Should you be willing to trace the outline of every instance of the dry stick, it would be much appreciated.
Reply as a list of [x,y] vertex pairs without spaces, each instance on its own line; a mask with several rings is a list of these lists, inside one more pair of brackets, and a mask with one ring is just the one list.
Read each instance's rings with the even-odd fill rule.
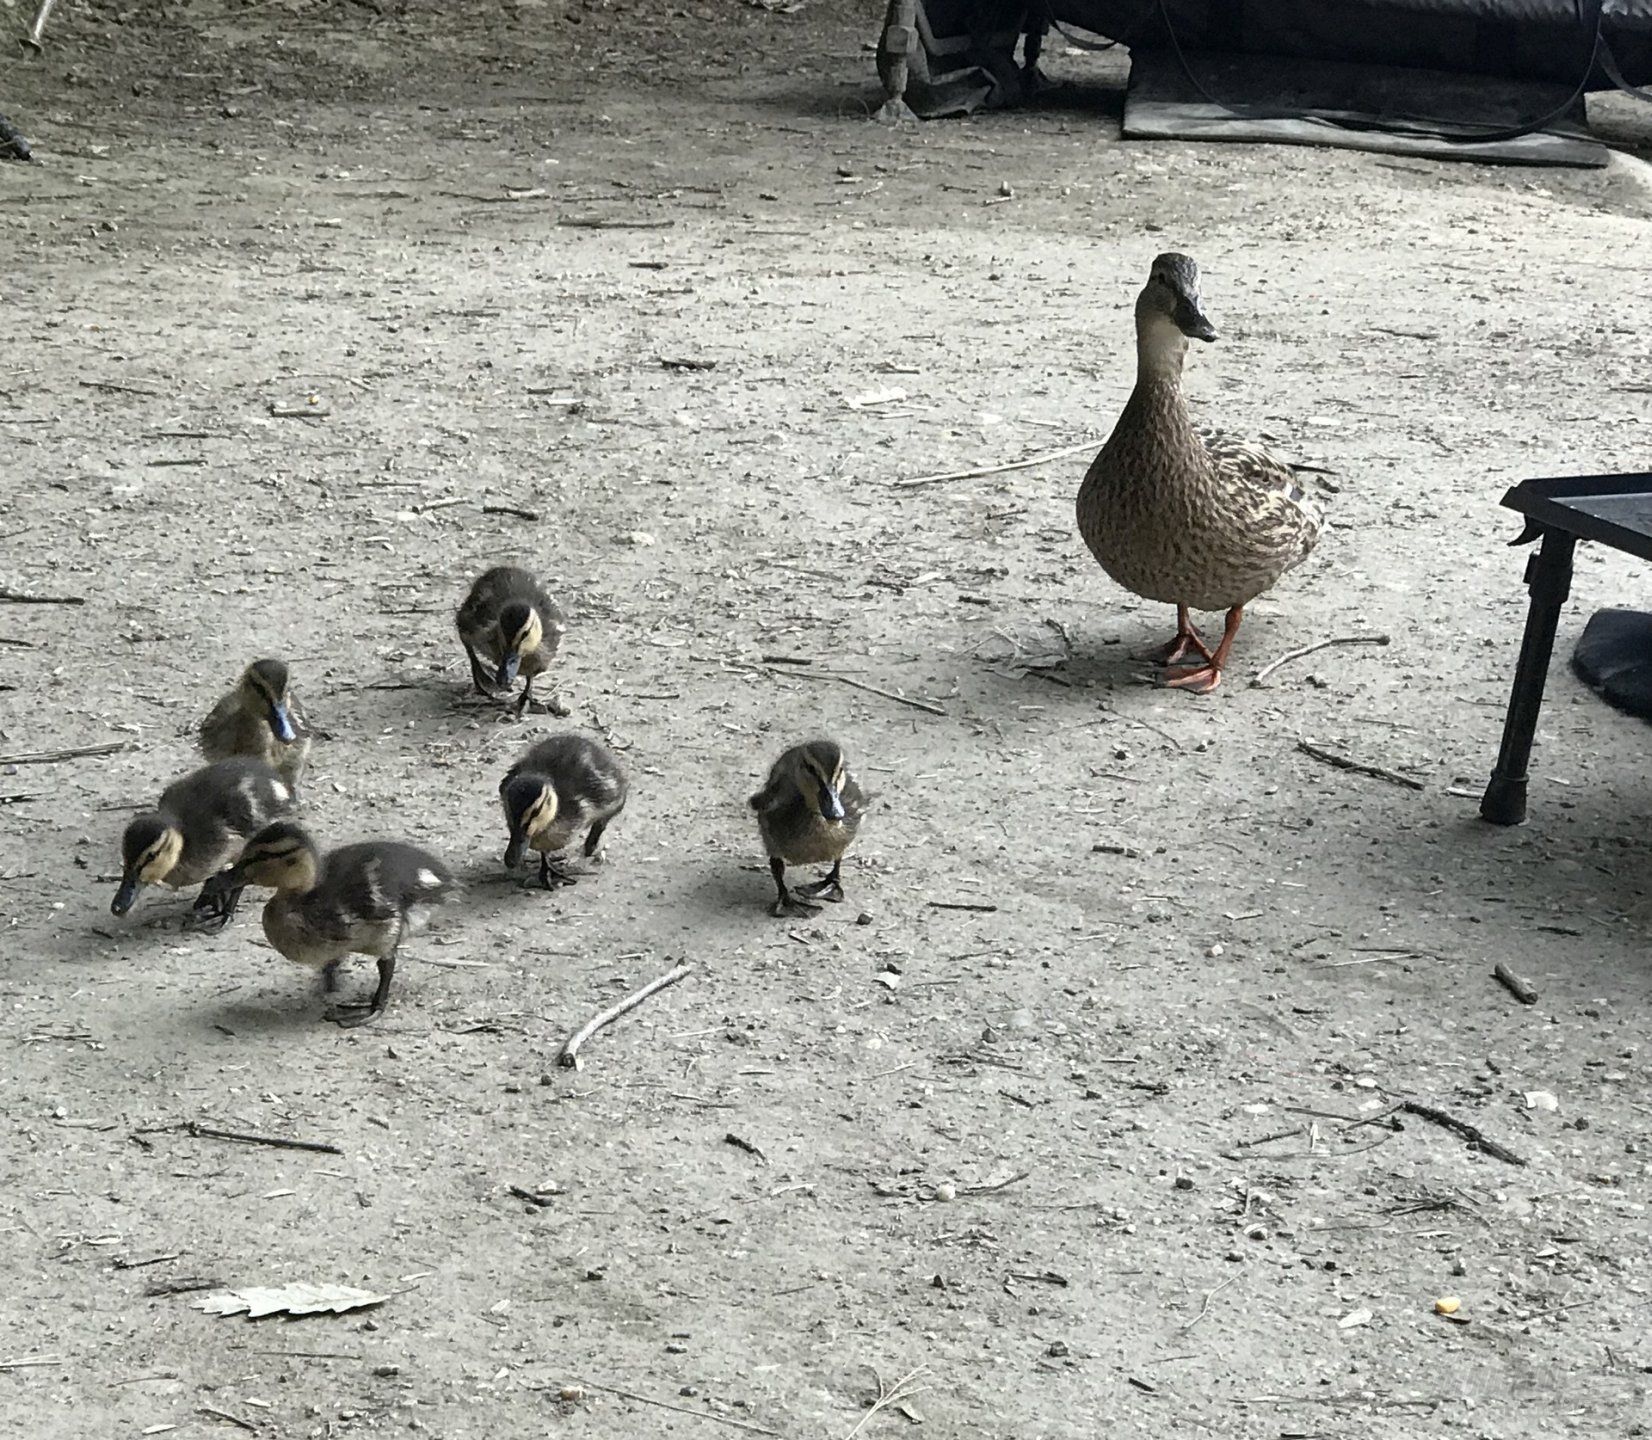
[[1506,964],[1500,962],[1494,966],[1494,976],[1517,1000],[1526,1005],[1535,1004],[1539,997],[1539,993],[1529,982],[1512,971]]
[[344,1153],[340,1147],[328,1143],[289,1139],[249,1133],[225,1131],[193,1122],[188,1122],[185,1127],[188,1133],[195,1138],[207,1138],[302,1151],[340,1155]]
[[901,1404],[930,1387],[916,1386],[911,1383],[928,1368],[920,1365],[886,1387],[876,1370],[872,1372],[878,1386],[878,1396],[844,1440],[854,1440],[874,1417],[883,1410]]
[[1399,1106],[1404,1111],[1418,1116],[1465,1139],[1470,1145],[1512,1165],[1524,1167],[1528,1162],[1497,1142],[1491,1140],[1477,1127],[1434,1107],[1408,1099]]
[[1386,646],[1392,642],[1387,634],[1371,634],[1329,638],[1288,653],[1265,667],[1253,677],[1250,683],[1252,687],[1261,686],[1267,678],[1284,665],[1321,650],[1339,645],[1370,644]]
[[0,587],[0,602],[23,604],[45,604],[82,605],[86,603],[84,597],[74,596],[53,596],[37,595]]
[[1201,1321],[1208,1312],[1212,1298],[1237,1280],[1240,1276],[1236,1274],[1204,1293],[1201,1307],[1198,1313],[1180,1328],[1183,1333],[1189,1331]]
[[107,755],[127,750],[129,742],[121,741],[88,746],[46,751],[24,752],[0,757],[0,765],[13,765],[57,762],[71,759]]
[[730,1427],[758,1434],[777,1436],[780,1432],[750,1423],[719,1415],[713,1412],[684,1407],[616,1387],[608,1386],[586,1380],[584,1385],[590,1388],[648,1405],[708,1420]]
[[770,673],[785,674],[796,678],[834,680],[852,687],[911,707],[931,714],[944,717],[948,712],[933,703],[901,695],[835,672],[809,671],[794,669],[780,670],[770,666]]
[[63,1357],[47,1356],[0,1361],[0,1370],[7,1370],[31,1367],[48,1366],[62,1363],[66,1363]]
[[1353,760],[1315,745],[1307,740],[1299,740],[1296,745],[1299,751],[1334,767],[1380,779],[1416,791],[1421,791],[1426,788],[1423,782],[1395,771]]
[[246,1420],[210,1405],[203,1404],[200,1408],[202,1414],[231,1423],[239,1428],[250,1432],[257,1433],[257,1426]]
[[1037,466],[1091,449],[1106,437],[1096,436],[1063,448],[1037,454],[1014,462],[949,472],[942,472],[891,482],[891,488],[909,488],[958,480],[983,477]]
[[530,522],[538,522],[541,518],[540,513],[531,509],[505,504],[483,504],[480,511],[485,515],[507,515]]
[[558,1055],[557,1062],[560,1066],[578,1069],[580,1065],[578,1051],[584,1043],[601,1030],[638,1006],[654,994],[678,982],[691,973],[692,966],[685,961],[666,974],[657,978],[591,1019],[565,1043]]
[[926,902],[929,907],[938,909],[990,913],[996,912],[999,908],[996,904],[968,902],[950,902],[934,900],[930,900]]

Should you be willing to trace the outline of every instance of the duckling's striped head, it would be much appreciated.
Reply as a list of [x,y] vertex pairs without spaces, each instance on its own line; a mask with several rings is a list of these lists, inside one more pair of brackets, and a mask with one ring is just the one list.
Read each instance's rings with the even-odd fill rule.
[[289,674],[286,663],[277,659],[260,659],[249,666],[242,678],[242,689],[255,710],[263,715],[278,740],[284,743],[291,742],[295,737],[295,730],[291,720],[287,697]]
[[523,656],[537,649],[544,638],[542,619],[533,607],[522,601],[508,603],[500,612],[499,627],[499,643],[501,658],[496,675],[496,684],[502,687],[512,684],[517,676]]
[[288,821],[279,821],[266,827],[249,839],[233,869],[235,882],[283,890],[305,891],[314,887],[318,869],[318,854],[316,844],[298,824]]
[[560,803],[555,788],[546,777],[529,774],[506,776],[500,787],[501,802],[510,832],[510,838],[504,861],[507,868],[513,868],[519,864],[532,841],[554,823]]
[[183,836],[175,824],[159,812],[148,812],[138,816],[127,826],[122,839],[123,876],[110,908],[114,915],[124,915],[129,911],[141,886],[162,883],[178,864],[184,847]]
[[1203,309],[1198,265],[1191,257],[1175,252],[1165,252],[1154,259],[1147,282],[1137,302],[1138,327],[1143,328],[1157,318],[1168,319],[1182,336],[1208,342],[1217,339],[1217,331]]
[[841,794],[848,775],[847,761],[842,748],[836,741],[820,737],[795,748],[798,777],[803,790],[817,805],[822,818],[828,821],[842,821],[845,815]]

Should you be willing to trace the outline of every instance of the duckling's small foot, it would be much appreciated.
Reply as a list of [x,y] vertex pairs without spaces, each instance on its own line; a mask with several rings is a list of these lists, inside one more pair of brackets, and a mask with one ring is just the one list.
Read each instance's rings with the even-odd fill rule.
[[538,880],[540,886],[548,890],[572,886],[577,883],[577,878],[559,866],[551,863],[548,857],[542,855]]
[[793,895],[840,904],[845,898],[840,878],[841,862],[837,862],[827,876],[818,881],[793,887]]
[[370,1003],[341,1003],[329,1008],[326,1018],[342,1028],[355,1028],[367,1023],[381,1013],[383,1007]]
[[327,1014],[328,1019],[344,1028],[354,1028],[369,1022],[383,1011],[386,1005],[395,967],[395,952],[378,960],[378,983],[371,1001],[365,1004],[356,1003],[350,1004],[340,1003],[330,1008]]
[[803,894],[788,887],[785,881],[786,862],[778,857],[771,857],[770,864],[771,874],[775,883],[777,897],[771,907],[771,914],[777,917],[806,917],[816,912],[822,907],[805,898]]
[[214,876],[204,884],[185,923],[190,928],[214,932],[223,929],[233,917],[241,892],[241,888],[230,885],[220,876]]
[[815,915],[821,910],[821,906],[805,899],[796,891],[790,891],[775,900],[771,907],[771,914],[778,918],[791,917],[803,918]]
[[493,682],[492,677],[482,664],[475,650],[467,641],[465,647],[469,661],[473,686],[478,693],[489,699],[498,699],[500,692]]

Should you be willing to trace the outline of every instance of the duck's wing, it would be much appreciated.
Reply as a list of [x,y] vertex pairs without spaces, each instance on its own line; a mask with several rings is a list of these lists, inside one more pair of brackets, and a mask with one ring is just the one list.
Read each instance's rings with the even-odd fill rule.
[[1229,484],[1244,489],[1258,509],[1276,523],[1297,527],[1316,535],[1323,524],[1323,517],[1290,464],[1256,442],[1240,440],[1207,425],[1199,424],[1194,427],[1210,458],[1214,471]]

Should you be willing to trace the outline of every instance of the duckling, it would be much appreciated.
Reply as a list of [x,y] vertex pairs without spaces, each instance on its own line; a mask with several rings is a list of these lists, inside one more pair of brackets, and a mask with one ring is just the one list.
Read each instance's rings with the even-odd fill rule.
[[[777,916],[806,914],[820,908],[813,899],[842,902],[841,858],[855,837],[866,808],[866,798],[850,771],[841,745],[823,737],[787,749],[772,766],[764,788],[749,798],[768,854],[778,895],[771,912]],[[829,862],[832,868],[825,879],[789,890],[785,880],[786,865],[823,864]]]
[[110,908],[117,917],[128,913],[141,886],[162,883],[176,890],[206,882],[194,908],[197,921],[212,928],[220,927],[232,917],[241,890],[228,880],[227,868],[239,855],[246,840],[267,825],[294,812],[294,798],[287,782],[265,761],[242,757],[215,761],[179,779],[164,790],[155,809],[136,816],[126,828],[122,839],[123,877]]
[[389,840],[341,846],[322,857],[313,839],[297,824],[285,821],[265,827],[249,840],[234,871],[238,883],[273,887],[277,893],[263,906],[262,929],[273,947],[291,961],[320,969],[325,994],[338,988],[338,971],[345,957],[354,952],[377,958],[378,984],[370,1003],[334,1005],[327,1017],[344,1026],[359,1026],[383,1011],[387,1002],[399,946],[407,933],[422,924],[425,907],[445,900],[455,891],[454,877],[441,860],[416,846]]
[[[1179,629],[1157,658],[1173,667],[1192,651],[1201,663],[1188,662],[1167,677],[1167,684],[1207,694],[1218,685],[1246,605],[1311,553],[1320,536],[1323,518],[1301,489],[1290,466],[1255,445],[1240,443],[1194,425],[1182,392],[1182,369],[1189,338],[1211,343],[1218,335],[1202,306],[1198,266],[1185,254],[1159,254],[1136,304],[1137,380],[1133,391],[1104,447],[1089,468],[1077,498],[1078,528],[1095,558],[1113,580],[1143,597],[1176,605]],[[1192,625],[1190,609],[1227,611],[1223,637],[1213,653]]]
[[576,884],[576,878],[550,860],[550,855],[567,847],[582,828],[588,827],[582,853],[595,858],[607,825],[623,810],[628,795],[628,779],[616,756],[606,745],[576,733],[552,735],[532,745],[507,772],[500,785],[500,797],[511,836],[503,864],[514,870],[529,847],[540,853],[539,883],[546,888]]
[[264,761],[278,770],[290,788],[296,793],[312,742],[304,713],[290,689],[287,663],[277,659],[261,659],[248,666],[236,687],[218,701],[199,729],[200,748],[209,761],[247,755]]
[[514,566],[496,566],[478,577],[456,615],[456,625],[469,659],[474,686],[478,692],[489,696],[508,691],[519,672],[526,680],[516,708],[519,715],[529,706],[534,678],[548,668],[566,630],[563,613],[531,573]]

